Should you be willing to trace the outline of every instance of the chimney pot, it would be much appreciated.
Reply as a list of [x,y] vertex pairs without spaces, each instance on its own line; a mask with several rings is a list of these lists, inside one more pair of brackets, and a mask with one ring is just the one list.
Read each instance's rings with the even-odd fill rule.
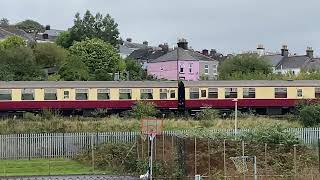
[[314,52],[312,48],[313,47],[307,47],[306,54],[307,57],[312,58],[313,58],[313,52]]
[[263,45],[262,44],[258,44],[257,48],[257,52],[259,56],[263,56],[265,53],[265,49]]
[[207,49],[203,49],[202,52],[203,55],[208,56],[209,55],[209,51]]
[[281,51],[281,55],[285,57],[288,57],[289,56],[289,52],[288,47],[287,45],[283,45]]
[[50,30],[51,28],[51,26],[50,25],[46,25],[45,28],[45,30]]
[[182,38],[183,39],[179,39],[177,44],[179,48],[182,48],[186,50],[188,49],[188,43],[186,39]]
[[148,46],[148,41],[144,41],[143,43],[144,45]]
[[126,41],[128,42],[132,42],[132,38],[127,38]]

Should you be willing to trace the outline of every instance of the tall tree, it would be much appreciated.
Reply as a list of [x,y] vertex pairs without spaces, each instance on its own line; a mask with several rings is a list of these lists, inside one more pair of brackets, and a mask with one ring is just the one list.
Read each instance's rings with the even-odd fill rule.
[[34,48],[34,52],[36,63],[40,66],[44,68],[53,67],[58,67],[62,64],[63,64],[66,59],[67,55],[67,51],[53,43],[38,43]]
[[90,77],[88,68],[85,63],[80,59],[82,58],[74,55],[69,55],[67,58],[67,59],[62,66],[59,71],[60,78],[66,81],[77,81],[75,80],[82,81],[89,80]]
[[271,74],[272,72],[271,66],[261,57],[255,54],[240,54],[230,59],[226,60],[218,67],[219,75],[219,79],[225,80],[242,79],[263,79],[267,77],[267,75]]
[[36,65],[34,56],[32,50],[28,47],[13,47],[15,48],[3,49],[1,50],[0,55],[0,79],[8,81],[8,80],[21,81],[36,80],[40,80],[44,79],[44,74],[40,68],[40,67]]
[[70,47],[70,51],[73,55],[81,57],[81,58],[88,68],[90,75],[95,76],[91,79],[100,80],[112,80],[109,74],[112,74],[116,72],[122,72],[125,68],[125,63],[124,61],[117,52],[115,48],[110,44],[99,39],[88,39],[84,41],[74,43],[74,45]]
[[16,24],[16,27],[19,29],[21,29],[28,33],[33,33],[38,34],[36,33],[43,32],[45,30],[44,26],[40,24],[40,23],[33,20],[28,19],[28,20],[23,21]]
[[2,18],[0,21],[0,27],[7,27],[11,24],[9,24],[9,20],[6,18]]
[[[87,39],[97,38],[101,39],[106,42],[110,43],[113,47],[117,47],[119,43],[119,34],[118,25],[110,15],[108,14],[105,16],[101,15],[103,14],[97,13],[96,15],[90,14],[92,13],[88,10],[87,10],[83,17],[84,18],[81,18],[79,13],[75,14],[74,25],[70,30],[70,40],[66,40],[65,42],[70,42],[77,41],[81,41]],[[66,33],[61,35],[62,36],[66,37]]]
[[62,47],[67,49],[67,47],[68,49],[71,45],[72,47],[73,41],[71,38],[70,31],[67,31],[60,33],[56,40],[56,44],[57,44]]
[[143,69],[141,64],[136,60],[132,59],[127,59],[125,60],[126,64],[126,70],[129,74],[129,80],[143,80],[147,78],[147,74],[145,70]]

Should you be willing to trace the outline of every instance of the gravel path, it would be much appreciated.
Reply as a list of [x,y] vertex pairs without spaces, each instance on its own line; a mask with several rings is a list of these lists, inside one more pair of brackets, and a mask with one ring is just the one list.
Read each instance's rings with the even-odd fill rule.
[[85,175],[81,176],[42,176],[24,177],[0,177],[1,180],[137,180],[140,178],[125,176],[116,176],[98,175]]

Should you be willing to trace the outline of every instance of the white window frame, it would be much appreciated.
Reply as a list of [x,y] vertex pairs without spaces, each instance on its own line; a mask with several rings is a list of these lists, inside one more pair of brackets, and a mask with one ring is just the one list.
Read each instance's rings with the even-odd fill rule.
[[206,64],[204,66],[204,74],[208,75],[209,73],[209,66],[210,65]]
[[194,64],[190,63],[189,64],[189,73],[192,73],[192,65]]

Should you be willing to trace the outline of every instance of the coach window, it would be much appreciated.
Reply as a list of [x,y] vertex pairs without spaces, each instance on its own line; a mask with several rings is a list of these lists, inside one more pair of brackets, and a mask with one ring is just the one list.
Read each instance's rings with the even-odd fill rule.
[[88,89],[76,89],[76,100],[88,100]]
[[287,88],[275,88],[275,98],[287,98]]
[[132,90],[130,89],[119,89],[119,97],[120,101],[122,99],[132,99],[131,93],[132,95]]
[[24,89],[23,88],[22,93],[21,99],[24,100],[34,100],[34,89]]
[[237,88],[225,88],[225,98],[237,98]]
[[44,89],[44,100],[57,100],[57,90],[55,89]]
[[209,88],[208,91],[208,98],[212,98],[213,99],[218,98],[218,89],[216,88]]
[[175,90],[170,90],[170,98],[175,98]]
[[98,89],[97,92],[97,99],[100,100],[109,100],[110,98],[110,89]]
[[12,91],[9,89],[0,89],[0,100],[12,100]]
[[243,88],[243,98],[255,98],[255,88]]
[[303,95],[303,90],[301,89],[297,89],[297,97],[302,97]]
[[70,94],[69,91],[64,91],[64,99],[69,99]]
[[318,87],[319,88],[315,88],[315,98],[320,98],[320,88]]
[[153,90],[151,89],[141,89],[140,92],[140,99],[153,99]]
[[168,90],[166,89],[160,89],[160,99],[167,99]]
[[199,99],[199,88],[190,88],[190,99]]
[[205,90],[201,90],[201,97],[204,98],[207,96],[207,91]]

